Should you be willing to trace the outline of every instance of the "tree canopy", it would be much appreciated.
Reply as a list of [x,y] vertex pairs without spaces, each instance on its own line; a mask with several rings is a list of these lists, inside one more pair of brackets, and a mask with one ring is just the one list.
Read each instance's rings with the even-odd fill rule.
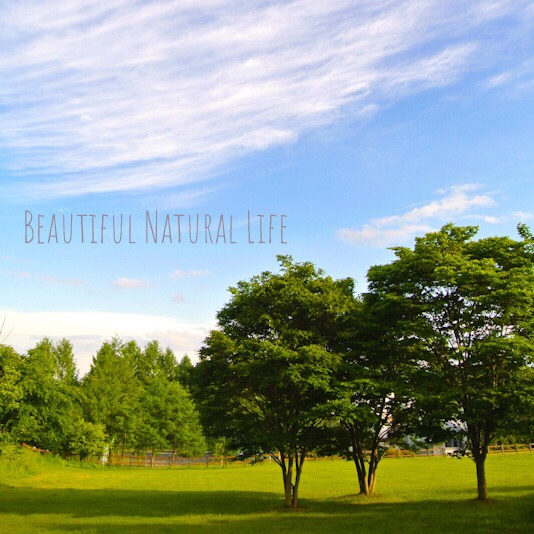
[[479,499],[487,498],[487,487],[484,467],[489,445],[500,430],[517,412],[522,403],[522,380],[524,368],[532,363],[533,347],[534,259],[531,236],[523,229],[523,240],[514,240],[508,237],[494,237],[474,240],[477,227],[458,227],[451,224],[417,239],[414,249],[399,247],[394,249],[397,259],[390,264],[371,268],[368,276],[371,295],[379,305],[399,317],[393,326],[398,345],[410,351],[419,368],[419,379],[413,384],[419,388],[417,401],[413,408],[419,410],[422,433],[441,435],[445,429],[453,430],[467,439],[467,448],[476,463]]
[[216,435],[231,437],[235,446],[248,451],[268,454],[281,466],[286,506],[298,507],[298,489],[306,453],[318,445],[326,420],[324,411],[318,408],[332,395],[332,377],[340,362],[340,356],[332,350],[340,318],[349,307],[353,297],[352,279],[334,280],[309,263],[294,263],[290,256],[278,256],[282,273],[265,272],[230,289],[232,296],[229,302],[218,314],[219,329],[211,332],[200,352],[200,361],[194,372],[194,390],[205,428]]

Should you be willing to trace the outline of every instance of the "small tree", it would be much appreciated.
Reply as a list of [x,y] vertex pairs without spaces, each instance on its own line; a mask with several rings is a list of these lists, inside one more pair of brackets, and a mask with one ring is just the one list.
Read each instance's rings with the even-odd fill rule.
[[189,393],[177,382],[168,381],[162,374],[150,380],[140,398],[139,405],[139,417],[136,440],[137,448],[144,449],[149,448],[154,456],[155,450],[171,447],[173,458],[177,450],[180,455],[188,457],[205,452],[205,443],[197,411]]
[[342,363],[337,374],[336,398],[326,407],[338,417],[341,431],[335,432],[338,453],[353,459],[357,473],[360,494],[369,496],[374,493],[379,462],[392,444],[397,442],[407,433],[402,420],[411,403],[410,380],[411,366],[391,334],[391,318],[366,295],[362,300],[355,300],[351,312],[345,318],[340,329],[339,342],[343,354]]
[[185,456],[203,453],[205,449],[205,443],[195,407],[190,395],[179,381],[179,365],[170,349],[162,350],[157,341],[150,341],[143,350],[138,350],[130,344],[135,370],[135,374],[142,386],[142,392],[139,397],[138,414],[135,433],[135,443],[137,450],[150,449],[154,458],[155,451],[170,447],[173,455],[178,451]]
[[81,412],[72,346],[66,339],[56,342],[44,337],[23,359],[21,369],[21,384],[23,391],[23,396],[12,431],[16,439],[63,454],[69,451],[67,436],[72,419],[81,416]]
[[138,348],[134,342],[123,344],[119,339],[115,338],[110,341],[106,341],[100,348],[94,358],[89,372],[82,381],[82,388],[85,399],[84,403],[87,418],[90,422],[99,423],[104,426],[110,449],[110,458],[113,449],[120,446],[122,449],[133,444],[133,435],[137,420],[139,399],[143,389],[139,380],[135,375],[133,354]]
[[173,457],[177,450],[181,456],[188,457],[203,454],[206,450],[206,444],[199,418],[199,414],[189,392],[179,382],[169,382],[167,390],[167,405],[165,415],[165,421],[164,434],[167,441],[171,445]]
[[176,377],[182,386],[188,388],[190,385],[191,380],[191,376],[193,372],[193,365],[189,357],[186,353],[180,361],[176,369]]
[[101,456],[105,449],[107,440],[103,425],[90,423],[80,418],[73,421],[67,435],[69,442],[69,449],[71,454],[78,455],[81,461],[91,456]]

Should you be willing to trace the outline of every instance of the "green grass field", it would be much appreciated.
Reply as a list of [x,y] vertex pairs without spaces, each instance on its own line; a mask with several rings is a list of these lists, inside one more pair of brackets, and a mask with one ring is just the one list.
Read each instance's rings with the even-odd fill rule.
[[380,466],[376,497],[368,499],[354,495],[357,489],[353,464],[341,461],[310,461],[305,465],[300,494],[302,508],[296,512],[283,508],[281,476],[277,465],[267,462],[253,466],[220,468],[135,469],[80,466],[52,458],[41,458],[29,451],[14,461],[0,460],[0,533],[17,533],[84,532],[105,533],[129,532],[276,533],[290,532],[323,533],[480,533],[534,532],[534,454],[529,453],[491,456],[487,462],[490,501],[483,503],[475,501],[475,466],[469,459],[435,458],[384,459]]

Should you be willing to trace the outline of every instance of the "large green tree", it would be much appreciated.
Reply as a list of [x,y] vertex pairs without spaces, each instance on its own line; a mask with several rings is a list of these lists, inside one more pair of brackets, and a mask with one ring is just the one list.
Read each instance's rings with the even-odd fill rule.
[[398,247],[394,249],[397,259],[390,264],[371,268],[368,274],[370,293],[379,305],[397,316],[394,329],[401,350],[410,351],[419,368],[419,377],[412,384],[420,390],[414,409],[420,411],[422,427],[429,435],[442,433],[444,428],[453,428],[467,439],[467,447],[476,465],[478,498],[482,500],[488,498],[485,465],[489,444],[515,414],[523,402],[522,382],[525,367],[532,362],[533,346],[534,258],[531,236],[526,228],[521,227],[522,239],[516,240],[506,237],[494,237],[476,240],[477,227],[459,227],[449,224],[416,240],[414,248]]
[[205,428],[212,434],[230,437],[235,447],[251,452],[268,453],[281,468],[286,506],[298,507],[299,484],[306,454],[320,442],[327,419],[321,408],[333,393],[332,384],[333,376],[340,363],[340,356],[332,349],[340,319],[353,300],[353,283],[352,279],[334,280],[310,263],[294,263],[290,256],[278,256],[282,273],[265,272],[231,288],[232,299],[218,314],[219,329],[210,334],[200,352],[200,358],[193,375],[193,390],[196,394]]

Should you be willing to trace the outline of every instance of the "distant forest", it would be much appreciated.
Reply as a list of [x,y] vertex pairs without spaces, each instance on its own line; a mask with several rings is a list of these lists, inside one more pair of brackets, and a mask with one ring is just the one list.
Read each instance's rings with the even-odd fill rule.
[[173,450],[185,457],[205,453],[206,446],[195,405],[188,390],[192,363],[186,355],[179,363],[170,349],[163,350],[155,340],[142,348],[134,341],[123,343],[118,338],[105,342],[97,352],[87,375],[80,379],[77,372],[71,343],[65,339],[55,342],[45,338],[23,356],[18,355],[10,346],[0,345],[0,419],[4,440],[16,440],[65,455],[78,455],[82,458],[107,452]]

